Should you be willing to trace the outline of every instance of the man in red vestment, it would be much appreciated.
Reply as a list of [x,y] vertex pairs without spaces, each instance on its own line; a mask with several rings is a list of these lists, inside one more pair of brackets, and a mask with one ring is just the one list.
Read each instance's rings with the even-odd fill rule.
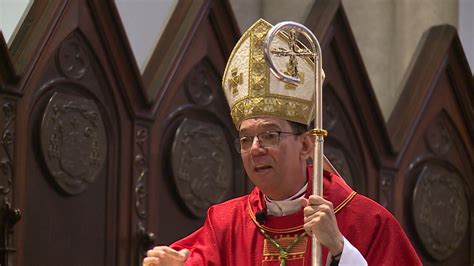
[[[390,213],[374,201],[355,192],[326,163],[323,177],[323,197],[313,196],[311,165],[306,164],[313,154],[313,136],[306,130],[312,118],[314,82],[314,70],[311,61],[297,58],[302,82],[296,86],[285,84],[274,77],[266,66],[263,55],[263,40],[272,25],[260,19],[245,32],[232,52],[223,77],[223,86],[239,136],[235,143],[241,155],[245,171],[255,187],[249,194],[210,207],[204,225],[192,234],[168,246],[159,246],[148,251],[142,265],[311,265],[311,235],[315,235],[323,247],[323,265],[421,265],[419,258],[400,225]],[[288,46],[288,37],[279,35],[275,45]],[[297,67],[285,63],[284,58],[280,58],[279,66],[286,66],[289,71]]]

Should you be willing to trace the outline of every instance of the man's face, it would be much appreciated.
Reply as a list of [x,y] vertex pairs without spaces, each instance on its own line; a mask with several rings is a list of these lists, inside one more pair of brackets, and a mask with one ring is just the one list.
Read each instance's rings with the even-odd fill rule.
[[[274,147],[262,147],[257,138],[253,138],[253,143],[248,151],[243,151],[241,155],[246,172],[253,183],[266,195],[272,199],[277,200],[281,200],[290,197],[298,191],[306,183],[306,167],[307,151],[308,147],[305,144],[303,136],[297,136],[289,134],[281,134],[280,137],[279,145]],[[262,117],[244,120],[240,125],[239,136],[254,136],[267,131],[292,132],[292,128],[286,120],[269,117]]]

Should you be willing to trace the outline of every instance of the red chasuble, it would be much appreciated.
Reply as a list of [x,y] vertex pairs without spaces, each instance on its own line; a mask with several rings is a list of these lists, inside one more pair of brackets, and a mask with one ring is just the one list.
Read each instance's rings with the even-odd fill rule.
[[[258,188],[254,188],[250,194],[210,207],[204,225],[192,234],[172,244],[171,247],[177,250],[185,248],[190,249],[190,255],[184,265],[280,265],[283,256],[287,266],[296,265],[311,265],[311,237],[304,235],[303,225],[303,210],[283,217],[267,216],[262,226],[257,222],[255,216],[257,212],[265,209],[265,203],[262,192]],[[346,239],[361,252],[369,265],[422,265],[413,247],[396,219],[384,208],[372,200],[356,193],[339,177],[332,173],[324,172],[323,188],[325,198],[333,203],[339,229]],[[262,230],[279,244],[284,249],[291,245],[289,249],[282,253],[271,240],[265,237]],[[326,265],[328,250],[323,247],[323,265]],[[312,193],[309,185],[306,198]]]

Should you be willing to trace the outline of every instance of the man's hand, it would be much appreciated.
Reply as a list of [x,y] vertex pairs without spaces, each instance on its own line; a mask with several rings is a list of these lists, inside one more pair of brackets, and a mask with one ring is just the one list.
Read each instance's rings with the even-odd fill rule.
[[177,251],[167,246],[157,246],[147,252],[147,257],[143,261],[143,266],[156,266],[160,265],[171,266],[179,266],[183,265],[189,254],[189,250],[185,249]]
[[301,203],[304,208],[304,228],[308,235],[314,234],[322,245],[326,246],[333,255],[340,254],[343,249],[344,239],[338,228],[336,218],[334,212],[332,203],[326,200],[321,197],[312,195],[308,199],[302,198]]

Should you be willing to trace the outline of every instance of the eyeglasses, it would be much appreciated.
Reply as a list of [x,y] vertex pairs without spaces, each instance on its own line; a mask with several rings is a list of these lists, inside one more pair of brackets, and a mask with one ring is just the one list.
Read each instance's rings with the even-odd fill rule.
[[276,147],[278,146],[280,141],[280,137],[284,134],[296,136],[297,134],[290,132],[270,131],[266,131],[253,136],[243,136],[234,140],[234,144],[237,152],[242,153],[248,152],[251,148],[253,144],[254,138],[257,137],[258,142],[263,148]]

